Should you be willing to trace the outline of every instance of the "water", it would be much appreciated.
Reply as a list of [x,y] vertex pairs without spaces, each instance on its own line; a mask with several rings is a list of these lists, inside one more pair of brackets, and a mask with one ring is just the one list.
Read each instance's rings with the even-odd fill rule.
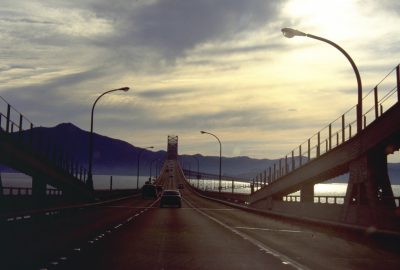
[[[315,196],[345,196],[347,187],[347,183],[331,183],[327,184],[318,184],[314,186],[314,192]],[[31,177],[21,173],[1,173],[3,187],[31,187]],[[137,184],[137,176],[121,176],[113,176],[113,189],[135,189]],[[189,179],[189,182],[196,188],[198,184],[200,189],[218,191],[218,180],[205,180]],[[110,185],[110,175],[93,175],[94,189],[109,189]],[[235,182],[235,193],[250,194],[251,191],[249,182]],[[232,190],[231,185],[232,181],[222,180],[221,184],[222,190],[230,192]],[[400,185],[392,185],[393,192],[395,197],[400,197]],[[139,176],[139,189],[149,179],[148,176]],[[301,193],[297,192],[292,194],[297,196]]]
[[[347,183],[324,183],[320,184],[316,184],[314,187],[314,192],[315,196],[345,196],[347,188]],[[199,186],[200,189],[205,190],[218,191],[218,180],[205,180],[189,179],[189,182],[195,187]],[[249,182],[235,182],[235,193],[250,194],[251,190]],[[221,182],[222,190],[231,192],[232,188],[232,181],[222,180]],[[395,197],[400,197],[400,185],[392,185],[392,189]],[[301,192],[296,192],[289,195],[299,196]]]
[[[2,185],[4,187],[15,187],[32,188],[32,179],[30,176],[20,173],[5,173],[1,173]],[[113,177],[113,189],[136,189],[137,183],[137,176],[122,176],[118,175]],[[93,177],[94,189],[110,189],[110,175],[94,175]],[[139,176],[139,187],[140,189],[149,178],[148,176]]]

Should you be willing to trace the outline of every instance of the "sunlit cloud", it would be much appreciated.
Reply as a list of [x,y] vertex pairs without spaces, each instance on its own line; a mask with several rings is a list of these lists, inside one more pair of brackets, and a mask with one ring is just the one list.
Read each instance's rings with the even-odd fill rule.
[[326,44],[302,37],[285,39],[279,30],[284,27],[291,27],[330,39],[339,44],[351,55],[360,69],[365,94],[399,62],[400,51],[398,39],[400,22],[398,1],[335,1],[299,0],[277,1],[251,0],[189,1],[183,0],[121,1],[32,1],[26,2],[5,0],[0,8],[0,94],[38,125],[49,126],[62,122],[71,122],[87,131],[91,106],[98,95],[107,90],[125,86],[132,87],[129,92],[112,94],[103,99],[96,108],[94,131],[138,145],[152,145],[165,150],[167,134],[175,134],[180,136],[180,153],[215,155],[214,144],[198,132],[203,129],[213,131],[223,139],[225,156],[246,155],[261,158],[278,158],[293,148],[356,104],[357,97],[355,77],[350,65],[340,52]]

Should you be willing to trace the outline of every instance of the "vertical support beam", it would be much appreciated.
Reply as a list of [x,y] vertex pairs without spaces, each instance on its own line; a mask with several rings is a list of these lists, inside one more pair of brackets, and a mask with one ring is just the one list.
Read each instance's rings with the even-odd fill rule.
[[375,118],[376,120],[379,116],[378,109],[378,90],[376,85],[374,88],[374,104],[375,114]]
[[317,137],[317,157],[321,156],[320,155],[320,132],[318,132]]
[[7,104],[7,108],[6,123],[6,132],[9,133],[10,127],[10,116],[11,108],[10,104]]
[[113,189],[113,176],[110,176],[110,191],[114,190]]
[[308,161],[310,161],[311,153],[310,154],[311,148],[310,139],[308,139]]
[[314,185],[312,184],[304,184],[300,191],[300,198],[301,202],[313,203],[314,201]]
[[393,196],[393,192],[388,174],[387,161],[387,157],[385,149],[377,149],[379,150],[371,151],[358,159],[350,163],[349,170],[349,181],[342,214],[342,221],[358,225],[363,225],[383,227],[387,228],[394,225],[395,219],[395,214],[394,210],[396,206]]

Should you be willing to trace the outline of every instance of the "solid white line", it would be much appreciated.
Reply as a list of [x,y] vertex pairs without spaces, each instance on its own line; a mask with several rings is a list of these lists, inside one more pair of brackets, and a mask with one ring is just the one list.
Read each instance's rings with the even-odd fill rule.
[[209,215],[203,211],[198,208],[197,208],[190,202],[187,199],[183,198],[186,202],[190,205],[198,212],[204,216],[215,222],[225,228],[229,230],[233,233],[236,234],[249,242],[257,247],[262,251],[263,251],[268,254],[270,254],[281,259],[282,263],[289,264],[295,268],[299,270],[309,270],[309,268],[292,259],[281,253],[271,248],[266,246],[261,242],[253,238],[248,235],[233,228],[219,220]]
[[119,224],[115,226],[114,225],[114,229],[117,229],[123,225],[124,224]]
[[234,228],[239,229],[252,230],[256,230],[269,231],[276,232],[280,232],[297,233],[301,233],[304,231],[292,230],[277,229],[263,228],[246,227],[241,227],[239,226]]

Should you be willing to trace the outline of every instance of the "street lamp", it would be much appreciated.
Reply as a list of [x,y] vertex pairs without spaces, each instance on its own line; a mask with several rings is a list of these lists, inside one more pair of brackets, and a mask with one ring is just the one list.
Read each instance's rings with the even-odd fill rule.
[[204,131],[200,131],[201,134],[208,134],[214,137],[218,140],[220,148],[220,150],[219,155],[220,153],[219,160],[219,184],[218,189],[220,193],[222,188],[221,183],[221,173],[222,157],[222,147],[221,142],[217,136],[211,133]]
[[151,146],[150,147],[142,148],[139,152],[137,158],[137,191],[139,188],[139,169],[140,161],[140,157],[144,150],[148,149],[152,149],[155,147]]
[[[152,174],[152,170],[153,162],[156,161],[158,162],[160,160],[157,158],[152,160],[151,159],[149,173],[150,174],[149,178],[151,181]],[[157,172],[157,167],[156,170]]]
[[89,160],[88,177],[86,183],[87,187],[93,190],[93,176],[92,172],[93,154],[93,123],[94,109],[96,104],[101,97],[109,93],[117,91],[122,91],[127,92],[129,89],[129,87],[121,87],[123,88],[113,89],[105,92],[100,95],[95,101],[92,107],[91,114],[91,123],[89,139]]
[[281,30],[284,36],[288,38],[292,38],[296,36],[303,36],[318,40],[327,43],[331,45],[340,51],[347,58],[351,65],[354,71],[357,81],[358,88],[358,92],[357,115],[357,133],[361,132],[362,128],[362,87],[361,78],[357,67],[354,62],[350,56],[345,50],[335,43],[327,39],[317,36],[310,34],[305,33],[294,29],[288,28],[283,28]]

